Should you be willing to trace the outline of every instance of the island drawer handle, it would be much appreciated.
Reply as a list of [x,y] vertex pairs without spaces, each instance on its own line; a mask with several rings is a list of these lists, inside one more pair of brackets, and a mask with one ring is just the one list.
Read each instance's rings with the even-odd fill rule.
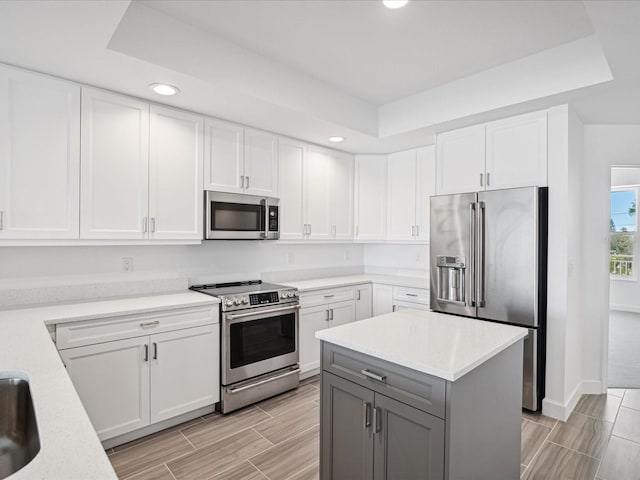
[[375,407],[373,410],[374,435],[379,432],[381,431],[381,419],[382,415],[381,411],[379,407]]
[[364,427],[365,429],[371,426],[371,406],[372,406],[370,402],[363,402],[364,418]]
[[331,298],[335,296],[335,294],[332,294],[328,295],[324,295],[324,298]]
[[414,297],[418,297],[418,294],[412,293],[406,293],[407,296]]
[[155,321],[146,322],[142,322],[140,323],[140,327],[144,328],[147,327],[156,326],[160,324],[160,322],[159,320],[155,320]]
[[365,369],[361,370],[361,373],[367,377],[375,380],[381,382],[386,383],[386,376],[384,375],[380,375],[370,371],[368,369]]

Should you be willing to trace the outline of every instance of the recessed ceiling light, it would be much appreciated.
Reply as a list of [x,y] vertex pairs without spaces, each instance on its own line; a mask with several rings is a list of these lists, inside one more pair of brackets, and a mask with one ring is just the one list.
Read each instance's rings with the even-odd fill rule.
[[177,87],[167,84],[155,83],[148,86],[155,92],[160,95],[169,96],[175,95],[181,91]]
[[403,7],[407,4],[409,0],[383,0],[383,4],[388,8],[393,9],[398,9]]
[[344,137],[338,136],[332,136],[331,138],[330,136],[328,140],[333,143],[339,143],[344,141],[345,140]]

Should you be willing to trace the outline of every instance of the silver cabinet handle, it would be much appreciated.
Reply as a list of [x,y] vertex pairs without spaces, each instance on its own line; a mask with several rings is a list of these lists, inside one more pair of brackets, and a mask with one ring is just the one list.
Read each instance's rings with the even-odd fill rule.
[[244,178],[245,178],[244,175],[240,175],[240,188],[242,189],[246,188],[244,187],[245,183]]
[[4,228],[4,211],[0,211],[0,230],[3,230]]
[[310,224],[308,224],[308,234],[311,235],[312,231],[312,225]]
[[[467,304],[472,307],[476,306],[476,301],[475,292],[476,288],[475,269],[475,261],[476,223],[476,204],[473,202],[469,204],[469,224],[470,246],[470,262],[469,273],[471,281],[470,298]],[[467,301],[465,297],[466,297],[465,285],[463,283],[462,301]]]
[[143,233],[147,233],[148,231],[148,219],[149,218],[145,217],[143,219]]
[[355,237],[358,237],[359,235],[359,226],[356,226],[355,229]]
[[392,308],[392,312],[395,312],[396,310],[396,305],[393,305]]
[[335,296],[335,294],[327,294],[329,295],[324,295],[324,298],[331,298]]
[[357,296],[356,300],[359,300],[357,301],[361,300],[361,290],[357,290]]
[[385,375],[381,375],[373,372],[368,369],[362,369],[361,372],[363,375],[374,380],[384,383],[386,383],[386,377]]
[[412,232],[412,237],[415,237],[415,225],[413,225],[411,226]]
[[332,307],[330,310],[330,320],[333,320],[334,318],[334,311]]
[[247,176],[245,177],[246,183],[246,187],[244,188],[249,189],[250,183],[249,176]]
[[382,418],[381,409],[378,407],[375,407],[373,410],[374,435],[375,434],[381,431],[381,416]]
[[480,173],[480,185],[482,188],[483,184],[483,173]]
[[144,361],[147,362],[149,358],[149,348],[147,344],[145,344],[144,347]]
[[414,297],[418,297],[418,294],[412,293],[406,293],[406,296]]
[[151,217],[150,222],[151,228],[150,226],[150,230],[153,234],[156,230],[156,219],[155,217]]
[[371,403],[369,402],[363,402],[363,415],[364,417],[363,428],[369,428],[371,425]]
[[325,321],[328,322],[330,320],[329,309],[327,309],[325,310],[326,316]]
[[420,233],[419,232],[419,225],[416,225],[416,235],[414,236],[419,237]]
[[337,229],[336,225],[332,225],[332,234],[335,238]]
[[146,322],[142,322],[139,324],[141,328],[156,326],[160,324],[160,322],[159,320],[155,320],[155,321]]
[[487,172],[486,175],[486,185],[489,186],[490,186],[490,172]]
[[157,359],[158,357],[158,346],[156,342],[153,342],[153,359]]
[[479,210],[478,233],[477,239],[478,245],[478,251],[479,257],[477,261],[478,264],[477,269],[478,270],[477,277],[477,299],[478,307],[484,307],[485,305],[484,291],[485,257],[484,237],[485,229],[485,202],[481,201],[479,204]]

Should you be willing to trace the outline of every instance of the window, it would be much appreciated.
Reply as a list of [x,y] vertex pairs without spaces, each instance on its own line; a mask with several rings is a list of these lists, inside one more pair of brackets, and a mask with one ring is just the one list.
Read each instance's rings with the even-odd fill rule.
[[611,192],[610,231],[610,274],[613,279],[636,279],[635,265],[637,225],[636,204],[638,191],[637,187],[613,188]]

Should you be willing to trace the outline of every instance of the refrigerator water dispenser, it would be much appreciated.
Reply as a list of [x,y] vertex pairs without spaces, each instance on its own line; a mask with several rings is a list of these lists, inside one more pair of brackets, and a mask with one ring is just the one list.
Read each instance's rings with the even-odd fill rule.
[[437,296],[438,300],[463,304],[466,302],[465,287],[466,257],[440,255],[436,257],[438,273],[437,278]]

